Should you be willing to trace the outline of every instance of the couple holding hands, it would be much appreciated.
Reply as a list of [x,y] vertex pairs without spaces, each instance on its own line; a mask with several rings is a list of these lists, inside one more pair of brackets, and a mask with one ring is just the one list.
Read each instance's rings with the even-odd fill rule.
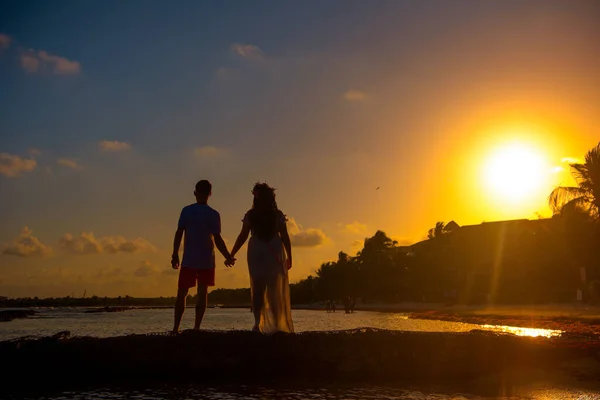
[[[206,180],[201,180],[196,184],[194,194],[197,202],[183,208],[175,235],[171,264],[174,269],[180,269],[173,332],[178,333],[189,289],[197,285],[196,315],[194,329],[199,330],[207,305],[208,286],[215,286],[215,246],[225,258],[225,266],[232,267],[236,262],[235,256],[250,235],[247,256],[250,277],[254,325],[252,330],[266,334],[294,331],[291,312],[288,275],[288,271],[292,266],[291,244],[286,225],[286,217],[278,208],[275,199],[275,190],[265,183],[256,183],[252,191],[254,197],[252,207],[244,216],[241,230],[230,254],[221,236],[221,225],[220,214],[208,205],[208,200],[212,193],[212,184]],[[179,250],[182,238],[184,239],[183,260],[179,261]]]

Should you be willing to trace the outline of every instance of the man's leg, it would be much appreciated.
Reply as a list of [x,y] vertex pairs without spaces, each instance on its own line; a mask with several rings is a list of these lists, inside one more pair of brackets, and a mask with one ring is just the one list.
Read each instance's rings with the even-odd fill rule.
[[208,286],[204,284],[199,283],[198,288],[196,304],[196,312],[194,329],[199,330],[204,315],[206,310],[207,302]]
[[188,294],[188,288],[178,288],[177,298],[175,304],[175,312],[174,325],[172,333],[178,333],[182,317],[185,309],[186,303],[186,298]]

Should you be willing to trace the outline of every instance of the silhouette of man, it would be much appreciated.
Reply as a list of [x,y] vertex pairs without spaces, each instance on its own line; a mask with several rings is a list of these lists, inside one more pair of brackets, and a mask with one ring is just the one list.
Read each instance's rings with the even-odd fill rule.
[[174,269],[180,269],[179,250],[182,238],[185,232],[183,258],[179,274],[177,298],[175,305],[175,313],[174,324],[172,333],[177,335],[185,308],[186,299],[189,289],[197,285],[197,291],[196,312],[194,329],[198,331],[206,310],[208,287],[215,285],[215,256],[214,247],[216,246],[226,260],[227,267],[232,267],[235,261],[231,256],[220,234],[221,230],[220,214],[208,205],[208,200],[212,193],[212,184],[206,180],[201,180],[196,184],[194,194],[196,198],[196,203],[187,206],[182,209],[174,239],[172,259],[171,264]]

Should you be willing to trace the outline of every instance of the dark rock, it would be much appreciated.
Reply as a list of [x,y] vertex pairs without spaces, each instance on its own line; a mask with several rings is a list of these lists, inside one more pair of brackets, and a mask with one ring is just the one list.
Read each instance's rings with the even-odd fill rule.
[[36,376],[36,385],[46,385],[66,390],[73,389],[75,385],[109,385],[119,383],[125,376],[129,382],[173,382],[205,384],[225,383],[229,384],[281,382],[334,382],[422,383],[467,382],[487,376],[504,376],[516,369],[538,369],[550,372],[570,373],[572,366],[586,365],[586,379],[600,375],[600,362],[593,357],[600,351],[600,345],[570,347],[562,345],[561,339],[530,338],[474,332],[466,333],[404,332],[362,328],[358,330],[275,335],[268,337],[248,331],[186,331],[180,335],[136,335],[106,338],[75,337],[68,340],[63,332],[58,336],[63,340],[14,340],[0,343],[0,374],[3,378],[3,388],[17,390],[22,372],[35,366],[45,372]]
[[0,311],[0,322],[6,322],[11,321],[18,318],[27,318],[28,316],[35,315],[35,311],[31,310],[2,310],[4,311]]

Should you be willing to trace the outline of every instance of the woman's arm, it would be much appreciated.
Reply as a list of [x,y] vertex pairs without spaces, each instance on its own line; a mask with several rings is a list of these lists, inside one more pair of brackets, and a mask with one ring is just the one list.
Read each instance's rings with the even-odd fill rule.
[[288,265],[288,269],[291,269],[292,265],[292,255],[291,242],[287,228],[285,222],[280,225],[280,235],[287,255]]

